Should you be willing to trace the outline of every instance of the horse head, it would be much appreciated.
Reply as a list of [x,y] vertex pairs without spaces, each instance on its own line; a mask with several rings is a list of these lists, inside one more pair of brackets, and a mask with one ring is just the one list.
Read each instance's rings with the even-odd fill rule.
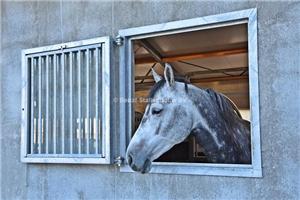
[[142,173],[146,173],[150,171],[152,162],[154,160],[170,149],[175,145],[185,140],[190,133],[194,125],[193,122],[195,117],[193,114],[197,109],[188,96],[186,89],[186,83],[175,81],[173,71],[170,65],[166,63],[164,74],[164,78],[159,75],[153,70],[152,71],[153,76],[156,83],[150,92],[149,97],[149,101],[146,107],[144,115],[139,126],[131,140],[126,152],[127,162],[134,171],[138,171]]

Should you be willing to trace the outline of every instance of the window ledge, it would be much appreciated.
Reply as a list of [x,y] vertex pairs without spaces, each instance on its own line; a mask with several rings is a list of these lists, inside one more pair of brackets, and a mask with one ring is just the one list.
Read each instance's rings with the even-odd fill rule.
[[[250,177],[262,177],[262,172],[261,168],[257,169],[252,165],[234,164],[224,164],[202,163],[167,163],[169,162],[164,163],[158,162],[160,163],[154,163],[150,172],[150,173],[154,174],[158,173],[163,174],[172,174],[195,175],[202,175],[217,176]],[[127,165],[123,165],[120,169],[121,172],[135,172]]]

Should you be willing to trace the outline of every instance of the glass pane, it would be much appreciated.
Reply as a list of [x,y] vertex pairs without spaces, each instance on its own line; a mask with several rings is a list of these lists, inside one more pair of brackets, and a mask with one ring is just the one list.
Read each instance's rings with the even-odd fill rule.
[[54,147],[53,149],[54,144],[53,140],[54,136],[54,103],[54,86],[55,88],[54,81],[54,70],[55,72],[54,65],[54,56],[49,56],[49,65],[48,69],[49,83],[49,95],[48,104],[49,116],[48,121],[49,125],[48,136],[49,141],[48,142],[48,153],[50,153],[50,154],[54,152]]
[[103,137],[103,132],[101,124],[102,105],[100,102],[102,98],[102,78],[101,67],[100,67],[102,64],[102,55],[101,48],[97,48],[96,51],[96,66],[95,64],[96,72],[96,79],[98,80],[96,84],[97,92],[97,103],[99,104],[97,107],[97,111],[98,113],[96,117],[96,127],[98,127],[96,133],[94,133],[98,136],[96,136],[98,139],[97,144],[98,142],[97,152],[98,150],[99,154],[102,154],[102,147],[103,141],[102,143]]
[[86,77],[85,68],[86,68],[85,61],[85,52],[83,51],[81,51],[81,65],[80,70],[81,80],[80,78],[81,92],[80,94],[81,98],[81,121],[81,126],[82,130],[81,135],[81,151],[84,155],[86,152],[86,147],[85,136],[85,132],[86,126],[85,128],[86,122],[86,80],[85,82]]
[[89,69],[90,73],[89,79],[90,81],[90,90],[89,97],[90,103],[89,101],[90,107],[90,112],[89,110],[91,127],[90,132],[90,142],[89,149],[90,153],[94,154],[96,151],[95,152],[96,146],[95,128],[94,126],[95,122],[95,118],[96,100],[96,86],[95,88],[96,82],[96,78],[95,59],[95,49],[91,49],[90,51],[91,55],[90,70]]
[[33,60],[32,71],[32,86],[33,84],[32,91],[32,109],[33,121],[32,125],[33,137],[33,153],[38,153],[38,102],[39,104],[38,97],[38,58],[34,58]]
[[40,65],[41,75],[41,90],[40,88],[41,96],[41,131],[42,131],[40,135],[41,135],[41,144],[40,149],[41,147],[41,153],[46,153],[46,102],[47,104],[46,99],[46,57],[44,56],[45,57],[40,57],[41,61],[41,67]]
[[70,99],[71,101],[70,94],[70,53],[66,53],[68,54],[65,54],[64,67],[63,72],[64,70],[64,121],[65,125],[64,126],[64,152],[65,154],[69,154],[70,152],[70,118],[71,113],[70,106]]

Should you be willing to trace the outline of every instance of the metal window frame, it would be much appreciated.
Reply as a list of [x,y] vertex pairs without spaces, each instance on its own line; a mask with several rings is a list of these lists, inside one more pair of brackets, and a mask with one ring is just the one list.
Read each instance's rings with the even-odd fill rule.
[[[111,164],[111,129],[110,125],[111,111],[111,95],[110,91],[111,87],[111,55],[111,41],[110,37],[98,37],[96,38],[71,42],[52,45],[22,50],[22,93],[21,108],[22,112],[21,123],[21,162],[30,163],[60,163],[93,164]],[[80,49],[87,45],[90,46],[94,44],[101,44],[103,53],[101,58],[102,62],[101,70],[103,76],[99,78],[102,83],[102,97],[101,102],[103,109],[101,114],[101,122],[100,126],[102,127],[104,140],[103,138],[102,142],[104,152],[101,157],[90,154],[86,156],[81,154],[34,154],[29,156],[28,151],[29,144],[28,143],[28,137],[30,137],[28,126],[30,122],[29,110],[29,93],[30,87],[28,69],[26,56],[32,54],[41,54],[51,52],[62,52],[71,48],[74,49]]]
[[[120,98],[125,99],[132,98],[134,93],[134,73],[132,47],[132,40],[156,36],[200,30],[208,29],[242,23],[247,23],[248,29],[249,86],[251,115],[251,142],[252,164],[248,165],[232,164],[195,163],[178,163],[168,162],[170,163],[158,162],[154,163],[153,167],[150,173],[179,174],[202,175],[230,176],[247,177],[262,177],[261,156],[260,133],[259,99],[258,66],[257,33],[257,8],[253,8],[244,10],[208,16],[166,23],[120,30],[119,35],[123,40],[123,44],[120,48]],[[130,103],[120,102],[120,125],[119,129],[120,135],[120,149],[121,157],[125,157],[126,148],[129,143],[132,123],[133,105]],[[133,172],[126,162],[120,169],[121,172]]]

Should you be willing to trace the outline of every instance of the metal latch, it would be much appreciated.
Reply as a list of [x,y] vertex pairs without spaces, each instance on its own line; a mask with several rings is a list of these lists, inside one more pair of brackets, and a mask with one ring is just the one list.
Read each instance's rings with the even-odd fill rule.
[[123,45],[123,42],[124,38],[119,35],[117,36],[116,37],[114,41],[115,45],[119,46]]
[[64,44],[60,46],[60,50],[62,51],[62,50],[67,48],[67,45]]
[[119,168],[124,162],[124,158],[120,156],[116,157],[114,160],[114,164],[118,166]]

